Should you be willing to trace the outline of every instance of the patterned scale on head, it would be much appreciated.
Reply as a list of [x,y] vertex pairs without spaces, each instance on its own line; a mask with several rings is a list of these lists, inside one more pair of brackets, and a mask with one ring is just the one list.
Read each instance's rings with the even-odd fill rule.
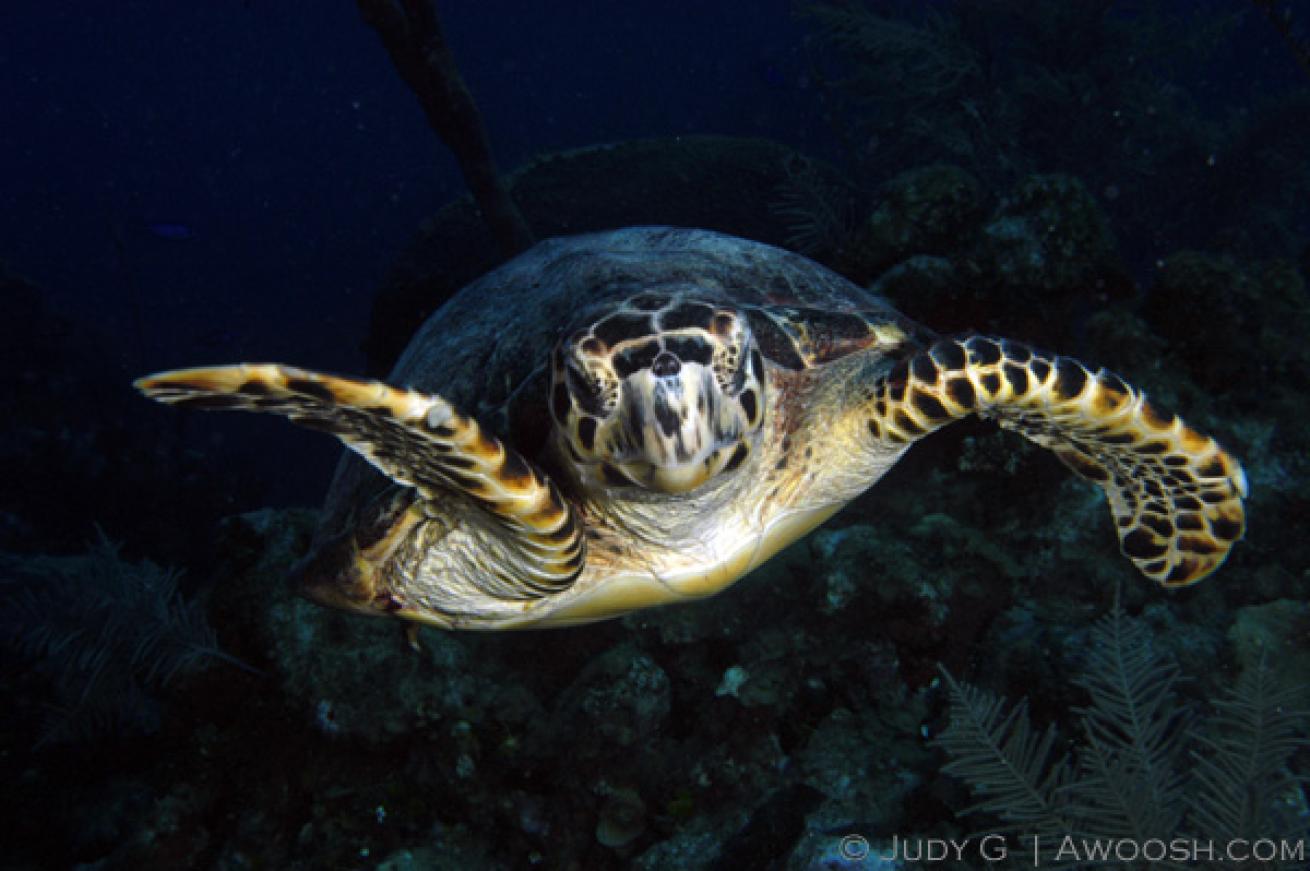
[[737,309],[683,296],[646,293],[632,298],[603,317],[566,335],[553,352],[551,410],[567,454],[578,464],[584,487],[638,486],[663,493],[683,493],[694,489],[722,471],[737,468],[747,456],[765,418],[764,363],[754,342],[747,317]]

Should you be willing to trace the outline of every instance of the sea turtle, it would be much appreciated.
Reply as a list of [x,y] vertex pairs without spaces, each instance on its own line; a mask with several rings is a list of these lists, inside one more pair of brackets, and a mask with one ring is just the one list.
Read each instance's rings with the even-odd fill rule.
[[711,231],[642,227],[546,241],[466,287],[425,322],[384,384],[269,364],[187,369],[142,377],[135,385],[150,398],[185,407],[271,412],[334,435],[368,463],[347,455],[338,467],[313,549],[295,569],[301,591],[323,604],[453,629],[496,629],[572,625],[717,593],[806,533],[877,481],[917,439],[953,421],[978,413],[1055,452],[1073,471],[1105,489],[1124,554],[1147,576],[1167,587],[1188,586],[1216,569],[1243,532],[1246,483],[1240,464],[1215,441],[1156,408],[1117,375],[1013,341],[976,335],[941,339],[861,288],[799,255]]

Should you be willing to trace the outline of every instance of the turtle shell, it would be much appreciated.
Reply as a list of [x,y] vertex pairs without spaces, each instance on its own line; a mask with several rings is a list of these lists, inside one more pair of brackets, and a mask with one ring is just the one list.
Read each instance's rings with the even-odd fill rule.
[[[709,231],[660,227],[640,227],[544,241],[462,289],[424,322],[385,381],[391,384],[439,394],[530,457],[536,456],[551,422],[547,411],[549,356],[558,339],[581,327],[594,324],[620,301],[639,296],[654,309],[663,305],[668,294],[689,293],[702,300],[746,307],[761,351],[777,365],[792,369],[825,363],[859,346],[844,339],[849,335],[867,336],[865,314],[906,323],[908,333],[919,330],[877,297],[804,257],[767,245]],[[353,506],[375,494],[387,480],[349,452],[339,465],[328,497],[324,531],[338,530]]]

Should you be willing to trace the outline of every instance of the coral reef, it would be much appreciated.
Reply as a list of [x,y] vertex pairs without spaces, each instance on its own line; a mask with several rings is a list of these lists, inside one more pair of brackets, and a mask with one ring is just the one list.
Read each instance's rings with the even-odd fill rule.
[[978,181],[961,167],[939,164],[903,172],[882,185],[871,215],[839,245],[834,265],[857,281],[870,282],[907,313],[943,331],[981,330],[1023,335],[1047,345],[1077,349],[1086,320],[1111,305],[1127,303],[1133,297],[1133,285],[1119,257],[1117,241],[1099,204],[1078,179],[1063,175],[1033,175],[1023,179],[987,212],[988,199]]
[[88,741],[107,735],[153,733],[159,729],[159,695],[179,676],[220,661],[249,670],[248,666],[221,650],[201,599],[184,596],[178,589],[180,572],[145,561],[135,565],[120,559],[119,546],[100,533],[100,538],[83,557],[5,558],[3,620],[0,624],[0,641],[28,663],[52,689],[37,745]]
[[856,205],[853,191],[845,186],[839,186],[826,176],[821,164],[797,154],[784,163],[785,176],[777,186],[774,200],[770,204],[770,210],[785,222],[787,229],[785,247],[816,259],[826,260],[834,256],[852,233]]
[[843,243],[837,262],[838,269],[858,281],[868,281],[908,258],[919,255],[942,256],[958,250],[976,229],[983,212],[984,196],[979,182],[964,170],[952,165],[936,164],[908,170],[885,183],[875,196],[876,204],[871,214]]
[[1135,266],[1151,263],[1161,250],[1206,245],[1218,238],[1240,239],[1245,253],[1266,257],[1296,240],[1310,174],[1292,155],[1305,135],[1304,95],[1289,91],[1272,98],[1250,119],[1235,124],[1222,105],[1208,109],[1172,79],[1170,70],[1201,68],[1223,48],[1242,18],[1199,7],[1168,10],[1154,3],[1133,7],[1111,3],[1056,4],[1007,2],[953,4],[926,12],[871,3],[816,0],[800,7],[816,37],[811,66],[855,177],[868,189],[907,169],[938,161],[961,166],[990,189],[1006,189],[1032,173],[1061,172],[1072,166],[1088,189],[1103,199],[1125,245],[1125,260]]
[[[1180,251],[1163,260],[1142,312],[1152,330],[1167,342],[1169,351],[1178,356],[1201,387],[1211,391],[1223,391],[1264,378],[1271,378],[1291,389],[1310,389],[1310,351],[1300,337],[1310,333],[1310,302],[1303,277],[1288,259],[1245,263],[1233,258],[1194,251]],[[1236,357],[1213,350],[1229,345],[1237,335],[1261,348],[1264,354]]]
[[1263,657],[1249,665],[1214,704],[1214,712],[1199,729],[1179,694],[1181,669],[1156,648],[1146,623],[1125,616],[1117,604],[1092,629],[1086,664],[1077,684],[1090,701],[1073,712],[1079,715],[1082,738],[1071,761],[1057,727],[1033,733],[1024,701],[1009,708],[996,696],[959,682],[944,672],[951,698],[951,723],[937,741],[951,759],[942,770],[966,780],[977,801],[960,812],[993,814],[1002,821],[1004,829],[1041,837],[1032,861],[1092,864],[1074,845],[1087,842],[1126,843],[1139,850],[1150,841],[1167,842],[1180,835],[1227,844],[1261,840],[1299,842],[1310,830],[1295,811],[1303,779],[1287,770],[1292,755],[1310,749],[1310,715],[1301,686],[1277,684]]
[[1110,295],[1109,283],[1122,287],[1129,282],[1119,261],[1115,241],[1099,206],[1080,180],[1066,175],[1037,175],[1026,178],[1007,195],[982,232],[977,258],[1002,292],[1021,295],[1020,304],[1049,302],[1050,298],[1082,293],[1098,295],[1103,299]]

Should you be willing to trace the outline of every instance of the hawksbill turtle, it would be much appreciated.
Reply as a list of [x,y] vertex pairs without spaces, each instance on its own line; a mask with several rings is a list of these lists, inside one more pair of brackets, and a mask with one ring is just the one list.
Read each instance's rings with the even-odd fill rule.
[[185,369],[142,377],[134,386],[154,400],[185,407],[266,412],[336,436],[351,450],[338,467],[312,549],[294,570],[301,592],[322,604],[451,629],[489,630],[578,624],[717,593],[808,532],[878,480],[918,438],[975,413],[1052,450],[1071,470],[1105,490],[1123,553],[1146,576],[1169,588],[1190,585],[1218,568],[1244,530],[1245,477],[1239,462],[1216,442],[1156,407],[1115,374],[1009,340],[977,335],[943,338],[904,317],[880,299],[801,255],[710,231],[642,227],[546,241],[463,289],[425,322],[384,384],[266,363]]

